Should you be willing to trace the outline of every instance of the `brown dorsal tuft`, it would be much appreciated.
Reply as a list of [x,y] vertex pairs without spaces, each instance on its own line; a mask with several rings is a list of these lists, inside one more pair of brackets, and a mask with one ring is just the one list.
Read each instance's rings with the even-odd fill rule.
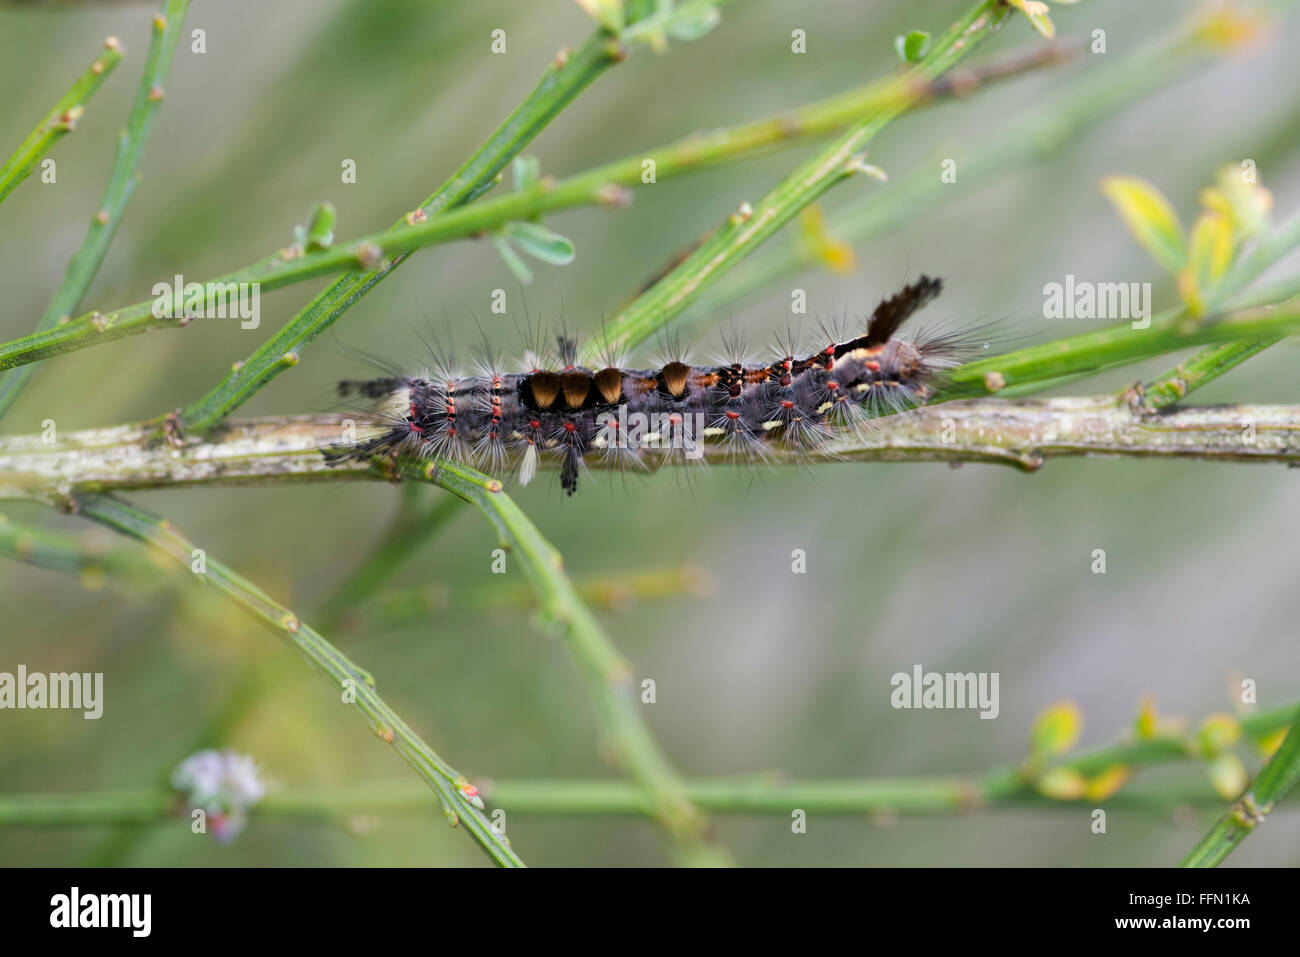
[[543,410],[551,408],[555,403],[559,395],[561,384],[560,375],[547,371],[540,371],[528,377],[527,384],[531,392],[533,402],[538,409]]
[[674,361],[665,365],[661,371],[659,378],[666,393],[673,398],[680,399],[684,397],[688,378],[691,372],[691,367],[685,363]]
[[619,368],[610,367],[597,372],[593,379],[595,385],[603,401],[611,405],[618,404],[622,396],[622,372]]
[[576,410],[583,408],[590,390],[591,380],[591,375],[584,371],[572,370],[561,373],[560,380],[565,402],[569,409]]

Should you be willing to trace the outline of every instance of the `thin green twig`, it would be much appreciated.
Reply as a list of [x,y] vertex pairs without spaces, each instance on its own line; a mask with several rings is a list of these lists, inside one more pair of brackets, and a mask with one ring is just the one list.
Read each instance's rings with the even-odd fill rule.
[[85,536],[74,536],[39,526],[15,521],[0,513],[0,555],[37,567],[78,575],[87,587],[98,588],[110,577],[133,587],[142,588],[157,586],[157,565],[136,547],[130,546],[113,547]]
[[1292,707],[1294,717],[1290,724],[1290,730],[1280,746],[1257,776],[1253,784],[1216,823],[1180,864],[1184,867],[1214,867],[1220,863],[1261,823],[1279,801],[1300,782],[1300,711]]
[[[720,814],[772,814],[789,816],[795,808],[810,814],[841,816],[871,814],[913,816],[1017,808],[1074,811],[1097,800],[1055,800],[1027,790],[1023,795],[992,795],[980,801],[980,780],[972,777],[939,777],[887,780],[829,780],[785,781],[777,774],[745,779],[687,780],[687,794],[699,807]],[[0,794],[0,827],[61,827],[147,825],[172,820],[181,809],[174,792],[144,790],[85,794]],[[620,780],[520,780],[493,781],[481,792],[512,815],[653,817],[653,806],[643,790],[634,783]],[[326,790],[298,789],[271,792],[249,812],[252,820],[333,823],[354,815],[428,812],[431,799],[427,788],[404,782],[395,782]],[[1103,801],[1107,809],[1171,814],[1180,807],[1219,807],[1222,802],[1207,785],[1126,790]]]
[[[684,781],[687,795],[700,807],[719,814],[789,814],[795,809],[822,815],[894,814],[911,816],[967,813],[1009,808],[1074,811],[1082,805],[1168,814],[1181,807],[1218,807],[1222,802],[1205,783],[1138,787],[1124,783],[1114,794],[1064,799],[1040,794],[1022,767],[1006,766],[981,774],[833,780],[793,780],[777,772]],[[482,782],[482,794],[491,806],[505,809],[508,814],[654,816],[654,803],[637,784],[615,780],[503,780]],[[111,793],[0,796],[0,826],[69,826],[158,823],[177,813],[176,794],[161,790]],[[428,791],[404,780],[332,789],[289,789],[271,792],[251,811],[254,819],[282,818],[332,821],[350,814],[420,812],[428,809]],[[1155,766],[1193,762],[1199,758],[1193,743],[1185,734],[1163,732],[1142,741],[1128,737],[1052,764],[1091,777],[1121,767],[1132,773]],[[1249,713],[1240,719],[1243,736],[1257,743],[1289,725],[1298,706],[1294,703]]]
[[185,567],[191,567],[204,580],[267,624],[343,691],[342,701],[353,704],[368,720],[376,736],[392,745],[437,795],[451,824],[462,823],[491,859],[502,866],[523,866],[504,834],[498,832],[462,790],[465,779],[437,755],[375,691],[373,679],[291,611],[273,601],[250,582],[200,551],[169,523],[111,496],[88,495],[71,498],[67,504],[73,511],[158,548]]
[[29,175],[41,157],[47,153],[54,143],[73,130],[84,112],[85,105],[121,60],[124,48],[114,36],[105,41],[103,50],[16,150],[0,169],[0,203],[4,200],[17,185]]
[[[1146,328],[1134,328],[1132,323],[1123,323],[968,363],[953,370],[934,401],[997,393],[1008,386],[1047,385],[1063,377],[1096,372],[1194,346],[1293,335],[1300,331],[1300,308],[1292,302],[1300,290],[1300,277],[1295,277],[1256,295],[1237,300],[1237,310],[1199,322],[1189,322],[1183,308],[1173,309],[1154,317]],[[1300,215],[1290,226],[1300,242]],[[1269,305],[1255,305],[1265,299]]]
[[[62,282],[37,326],[37,335],[54,328],[77,308],[96,275],[121,223],[139,181],[139,170],[148,136],[165,95],[164,85],[191,0],[164,0],[161,13],[153,18],[152,37],[141,80],[127,124],[120,135],[117,153],[101,205],[92,218],[80,248],[69,262]],[[30,368],[11,373],[0,381],[0,417],[4,416],[35,371]]]
[[1283,340],[1277,337],[1218,344],[1205,348],[1155,378],[1142,387],[1142,404],[1152,412],[1167,408],[1193,391],[1205,385],[1258,354]]

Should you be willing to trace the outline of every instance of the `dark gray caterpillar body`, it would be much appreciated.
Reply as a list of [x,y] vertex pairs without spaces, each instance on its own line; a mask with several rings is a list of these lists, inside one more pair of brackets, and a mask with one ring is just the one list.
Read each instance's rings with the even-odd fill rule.
[[488,369],[467,378],[449,372],[340,383],[341,392],[384,401],[392,427],[382,435],[352,447],[326,450],[330,460],[402,453],[467,460],[497,475],[517,460],[522,483],[531,481],[542,453],[559,456],[563,489],[572,495],[585,457],[594,453],[638,463],[642,449],[659,448],[698,458],[706,441],[723,442],[739,458],[761,457],[773,441],[813,449],[833,435],[834,426],[860,416],[894,413],[924,402],[932,393],[934,378],[956,362],[958,348],[952,336],[903,340],[895,334],[906,319],[940,293],[942,281],[923,276],[877,306],[863,335],[802,357],[787,355],[763,365],[736,361],[714,366],[697,366],[671,360],[658,369],[637,370],[611,366],[596,371],[576,365],[574,343],[561,339],[557,368],[536,367],[515,375]]

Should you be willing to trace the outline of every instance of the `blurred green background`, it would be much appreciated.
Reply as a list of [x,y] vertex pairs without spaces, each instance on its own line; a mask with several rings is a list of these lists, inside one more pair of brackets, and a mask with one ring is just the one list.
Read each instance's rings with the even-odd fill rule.
[[[578,578],[689,564],[708,570],[712,591],[600,614],[620,649],[659,690],[647,717],[670,757],[690,777],[780,770],[797,779],[974,772],[1024,757],[1032,717],[1062,697],[1084,708],[1086,745],[1122,734],[1146,692],[1163,712],[1198,717],[1231,708],[1234,677],[1256,678],[1264,706],[1300,696],[1297,478],[1280,467],[1060,459],[1031,477],[1002,468],[848,464],[752,474],[725,469],[623,482],[596,475],[569,501],[550,476],[514,493]],[[592,29],[572,0],[433,2],[426,0],[197,0],[186,27],[206,30],[206,54],[180,47],[133,205],[84,308],[110,308],[144,299],[157,280],[211,278],[284,246],[318,200],[338,206],[340,239],[383,228],[438,186],[531,89],[547,60]],[[1014,168],[985,188],[968,183],[882,240],[860,245],[852,275],[813,270],[798,278],[813,312],[865,311],[912,273],[945,276],[946,294],[926,317],[968,322],[1007,316],[1036,337],[1072,334],[1090,323],[1041,319],[1042,285],[1065,277],[1154,282],[1157,308],[1175,302],[1173,286],[1128,236],[1096,186],[1105,174],[1134,173],[1159,185],[1190,223],[1198,191],[1222,164],[1253,157],[1283,219],[1300,204],[1300,23],[1284,18],[1246,55],[1209,59],[1042,162]],[[141,591],[9,563],[0,565],[0,670],[104,671],[105,713],[0,713],[0,792],[83,792],[159,785],[255,665],[270,686],[223,737],[286,787],[408,780],[411,772],[320,679],[257,623],[189,583]],[[894,70],[893,36],[920,27],[939,34],[967,3],[739,0],[712,34],[659,56],[643,49],[599,80],[532,144],[544,170],[560,176],[704,129],[768,115]],[[527,612],[455,609],[392,627],[362,616],[332,639],[375,675],[386,698],[452,764],[473,778],[607,777],[585,691],[563,647],[531,626]],[[0,209],[0,338],[31,331],[98,204],[147,45],[152,3],[0,12],[0,144],[17,144],[111,33],[127,44],[128,58],[91,103],[75,134],[56,145],[57,186],[27,180]],[[812,816],[806,835],[792,835],[788,819],[713,815],[720,837],[743,864],[1164,865],[1181,859],[1209,818],[1112,812],[1107,836],[1091,835],[1086,809],[878,821]],[[298,489],[217,488],[133,495],[308,620],[382,535],[399,501],[395,488],[342,483]],[[758,198],[814,148],[808,145],[641,189],[629,210],[578,209],[547,220],[577,244],[575,263],[538,269],[525,297],[533,317],[589,332],[677,251],[744,201]],[[371,372],[350,348],[420,365],[425,316],[469,353],[480,321],[499,350],[515,349],[515,325],[488,313],[491,289],[505,287],[520,318],[518,286],[488,241],[425,249],[371,293],[239,414],[325,411],[334,381]],[[48,361],[3,424],[6,432],[90,428],[150,417],[196,399],[326,284],[320,279],[263,296],[261,330],[214,322],[136,336]],[[485,864],[469,837],[448,829],[431,801],[429,813],[391,816],[363,835],[332,827],[256,821],[229,847],[192,835],[182,821],[123,837],[106,829],[0,829],[0,862],[11,864]],[[894,174],[993,142],[1003,124],[1142,50],[1192,9],[1180,0],[1092,0],[1053,11],[1062,36],[1106,30],[1108,50],[900,120],[874,142],[870,160]],[[658,831],[646,821],[511,817],[512,844],[532,865],[657,864],[666,860]],[[491,529],[469,508],[399,573],[396,585],[491,586]],[[918,663],[928,670],[1000,672],[1001,715],[891,709],[889,677]],[[1296,401],[1296,346],[1285,343],[1207,388],[1197,401]],[[790,325],[788,281],[708,319],[741,327],[756,346]],[[1283,811],[1229,860],[1232,865],[1300,864],[1300,817]],[[978,57],[1035,43],[1027,23],[1014,17]],[[1167,359],[1078,385],[1076,392],[1110,389],[1169,366]],[[891,189],[863,179],[840,185],[822,201],[828,216],[866,191]],[[80,522],[7,503],[10,517],[85,532]],[[1143,783],[1204,776],[1191,765],[1143,772]],[[508,54],[489,54],[492,29],[507,30]],[[793,548],[808,552],[808,575],[789,573]],[[793,28],[807,30],[808,54],[789,52]],[[1092,549],[1106,549],[1108,574],[1090,573]],[[339,183],[343,158],[357,161],[357,184]],[[702,332],[698,358],[718,339]]]

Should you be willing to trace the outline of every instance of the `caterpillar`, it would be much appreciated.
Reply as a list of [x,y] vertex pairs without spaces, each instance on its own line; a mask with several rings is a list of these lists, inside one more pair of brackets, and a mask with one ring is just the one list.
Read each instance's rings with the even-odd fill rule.
[[728,356],[712,366],[691,365],[675,357],[655,369],[628,369],[613,361],[596,371],[578,364],[576,341],[560,336],[556,355],[547,360],[531,353],[522,373],[506,373],[489,357],[473,375],[463,376],[449,370],[340,382],[339,394],[372,400],[386,427],[381,434],[353,445],[323,450],[328,461],[407,454],[467,461],[497,476],[516,464],[521,485],[533,480],[541,455],[557,455],[562,489],[573,495],[587,455],[597,454],[634,467],[641,464],[642,450],[655,448],[686,458],[701,458],[705,441],[720,443],[737,459],[761,459],[774,441],[809,450],[819,448],[840,429],[862,419],[903,411],[932,397],[937,379],[965,354],[961,336],[949,334],[899,338],[902,323],[940,294],[943,281],[923,275],[875,307],[863,334],[801,357],[789,353],[763,365]]

